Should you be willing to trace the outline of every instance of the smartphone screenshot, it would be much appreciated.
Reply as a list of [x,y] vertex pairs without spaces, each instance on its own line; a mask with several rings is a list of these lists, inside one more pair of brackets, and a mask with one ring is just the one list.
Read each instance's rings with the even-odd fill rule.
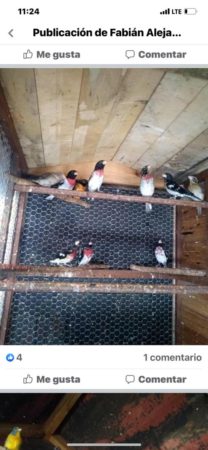
[[0,29],[0,450],[48,450],[137,447],[146,450],[208,450],[208,352],[208,44],[207,21],[208,7],[203,1],[142,3],[132,0],[128,2],[64,1],[50,4],[34,0],[25,3],[9,1],[1,6]]

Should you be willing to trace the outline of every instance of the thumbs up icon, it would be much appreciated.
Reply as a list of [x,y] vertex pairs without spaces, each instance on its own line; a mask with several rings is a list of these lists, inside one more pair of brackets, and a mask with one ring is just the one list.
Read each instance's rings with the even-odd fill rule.
[[33,382],[33,378],[28,374],[27,376],[23,378],[23,384],[31,384]]
[[27,51],[23,53],[23,59],[31,59],[33,57],[33,53],[28,49]]

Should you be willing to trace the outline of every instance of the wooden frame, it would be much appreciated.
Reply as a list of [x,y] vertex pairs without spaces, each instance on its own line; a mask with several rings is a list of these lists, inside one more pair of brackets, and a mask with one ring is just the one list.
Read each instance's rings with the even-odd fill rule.
[[25,172],[28,168],[24,154],[22,150],[16,130],[14,124],[4,93],[3,89],[0,82],[0,99],[1,97],[0,106],[0,120],[3,126],[4,131],[7,138],[12,149],[15,153],[18,159],[19,167]]
[[[57,196],[57,189],[39,187],[35,185],[22,184],[16,183],[14,189],[20,193],[19,211],[15,237],[13,247],[13,253],[11,264],[8,265],[4,264],[0,265],[0,290],[7,291],[1,332],[0,337],[0,344],[4,343],[13,292],[78,292],[83,293],[87,292],[102,293],[149,293],[153,294],[166,293],[174,295],[182,293],[186,295],[197,294],[208,294],[207,275],[207,270],[194,270],[187,268],[169,268],[147,267],[131,265],[129,270],[110,269],[106,266],[100,265],[94,265],[82,268],[35,266],[26,266],[16,265],[21,231],[24,217],[25,198],[27,192],[42,194],[54,194]],[[100,193],[94,193],[59,190],[58,197],[61,199],[78,200],[75,198],[94,198],[105,200],[122,201],[142,203],[146,202],[174,206],[172,205],[208,208],[208,202],[198,202],[186,200],[165,199],[150,197],[143,197],[135,195],[127,195]],[[174,284],[145,284],[136,282],[136,280],[143,278],[152,280],[157,278],[174,280]],[[94,278],[111,279],[136,279],[133,284],[106,283],[94,282]],[[39,276],[41,275],[47,277],[52,276],[55,278],[69,278],[69,281],[65,282],[55,281],[30,281],[29,276]],[[176,323],[180,323],[180,306],[177,302],[176,311],[178,319]],[[70,278],[80,278],[85,278],[85,282],[71,282]],[[27,279],[23,281],[15,280],[17,275],[23,275]],[[176,258],[179,259],[180,244],[177,240],[177,250]],[[178,213],[179,209],[177,207],[177,217],[180,217]],[[176,329],[177,335],[181,332]],[[198,285],[199,279],[203,281]],[[6,275],[9,279],[4,279]]]
[[[67,416],[78,401],[81,395],[80,393],[74,394],[66,394],[62,397],[60,401],[53,411],[44,423],[40,424],[18,424],[19,427],[22,428],[22,433],[23,437],[32,438],[40,438],[47,441],[61,450],[65,450],[72,449],[72,447],[67,446],[67,443],[62,436],[57,433],[58,428],[60,427],[66,416]],[[8,423],[0,424],[0,437],[5,438],[13,428],[14,424]]]
[[[21,193],[19,199],[18,206],[18,210],[16,222],[16,226],[13,243],[12,247],[11,264],[16,264],[17,259],[19,251],[19,247],[20,239],[24,221],[24,210],[26,202],[26,194]],[[2,317],[0,331],[0,345],[4,344],[7,328],[8,321],[11,307],[13,292],[12,290],[8,290],[5,295],[3,312]],[[14,274],[9,274],[8,281],[14,282]]]
[[[114,194],[97,192],[95,193],[87,192],[71,191],[62,189],[58,189],[58,196],[61,198],[73,197],[84,198],[88,199],[89,198],[104,200],[118,201],[134,203],[147,203],[172,206],[176,205],[181,206],[185,206],[197,208],[199,207],[204,208],[208,208],[208,202],[204,201],[200,202],[201,201],[183,200],[176,200],[172,198],[164,199],[165,198],[148,197],[144,197],[137,195],[130,195]],[[41,186],[15,184],[15,189],[19,192],[45,194],[51,194],[57,197],[57,189],[51,188],[39,187]]]

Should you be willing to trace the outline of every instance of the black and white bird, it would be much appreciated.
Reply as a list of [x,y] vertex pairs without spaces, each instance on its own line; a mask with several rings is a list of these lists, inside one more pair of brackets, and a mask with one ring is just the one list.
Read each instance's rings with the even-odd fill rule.
[[[188,176],[189,181],[189,185],[188,188],[190,192],[196,196],[202,201],[204,200],[205,196],[204,192],[198,181],[197,177],[193,176]],[[198,215],[201,215],[202,211],[201,207],[198,207],[197,210]]]
[[170,173],[165,173],[161,176],[166,180],[165,183],[166,191],[172,196],[176,198],[188,198],[195,201],[200,201],[200,198],[195,195],[189,190],[185,188],[184,187],[184,186],[177,184]]
[[66,265],[70,264],[78,259],[80,241],[75,241],[73,249],[67,252],[60,252],[57,257],[56,259],[50,260],[50,264],[59,265]]
[[155,257],[157,261],[159,266],[161,266],[166,267],[167,263],[167,257],[164,250],[162,240],[159,240],[155,248]]
[[[76,178],[78,174],[76,170],[70,170],[66,176],[62,173],[47,173],[40,176],[31,175],[25,174],[23,176],[24,178],[29,179],[33,182],[41,186],[54,188],[61,189],[73,190],[75,186],[76,182]],[[46,197],[47,200],[51,200],[55,197],[52,195],[50,195]]]
[[100,191],[100,189],[102,185],[104,177],[104,169],[107,161],[101,160],[96,163],[94,170],[91,175],[88,181],[88,190],[89,192],[93,192]]
[[[150,165],[145,165],[141,170],[140,193],[141,191],[142,196],[153,196],[155,188],[154,182],[154,178],[152,174],[150,172]],[[152,209],[152,204],[148,203],[146,203],[145,206],[146,212],[150,212]]]
[[93,248],[92,247],[92,243],[93,242],[89,241],[88,246],[84,248],[80,257],[80,260],[78,265],[81,266],[87,265],[91,260],[93,258],[94,254],[95,253]]

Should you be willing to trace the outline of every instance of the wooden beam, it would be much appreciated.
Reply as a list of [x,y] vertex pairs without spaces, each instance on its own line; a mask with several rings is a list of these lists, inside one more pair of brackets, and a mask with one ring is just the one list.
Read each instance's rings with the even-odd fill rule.
[[[197,207],[208,208],[208,202],[193,201],[189,200],[176,200],[172,198],[165,199],[163,198],[149,197],[145,197],[134,195],[124,195],[105,193],[98,193],[71,191],[59,189],[59,195],[65,197],[70,197],[91,198],[103,200],[120,201],[133,203],[147,203],[172,206],[174,205],[192,207],[196,208]],[[15,184],[15,189],[19,192],[25,192],[43,194],[50,194],[57,195],[57,190],[53,188],[49,188],[32,186],[26,186]]]
[[95,293],[120,293],[124,294],[127,293],[135,294],[139,293],[143,294],[147,293],[150,294],[167,293],[172,294],[183,293],[184,295],[189,294],[208,294],[208,286],[191,284],[177,285],[141,284],[124,284],[114,283],[110,284],[104,283],[87,283],[81,282],[77,283],[63,282],[50,282],[28,281],[0,280],[0,291],[12,290],[14,292],[63,292],[84,293],[88,292]]
[[[118,162],[108,161],[105,170],[104,183],[112,185],[126,187],[138,187],[140,183],[140,177],[138,173],[138,168],[134,169],[125,164]],[[88,157],[88,162],[83,161],[83,159],[80,159],[81,162],[78,161],[74,162],[73,161],[69,164],[54,165],[42,167],[35,167],[34,169],[30,169],[30,174],[40,175],[45,173],[60,172],[66,174],[71,170],[76,169],[78,173],[78,179],[88,179],[94,169],[95,165],[98,160],[91,160],[90,162]],[[155,185],[157,189],[164,189],[164,180],[160,177],[155,179]],[[71,156],[73,157],[73,152]],[[79,157],[82,158],[82,156]]]
[[67,446],[67,443],[64,438],[60,435],[53,435],[48,437],[47,436],[47,441],[53,445],[53,446],[59,450],[74,450],[74,448],[70,446]]
[[[61,197],[58,193],[60,191],[56,189],[56,193],[54,196],[59,199],[68,203],[79,204],[77,205],[82,206],[86,208],[90,208],[91,206],[90,204],[81,200],[79,199],[81,198],[73,198],[67,197],[69,198],[65,198]],[[28,180],[23,178],[12,175],[10,175],[9,178],[15,183],[25,186],[36,186],[37,188],[37,184],[28,179]]]
[[4,93],[4,92],[2,87],[0,83],[0,123],[1,123],[6,136],[8,140],[12,150],[14,151],[17,156],[19,165],[22,170],[27,170],[27,165],[25,157],[23,153],[15,127],[13,121],[7,102]]
[[43,426],[45,435],[49,436],[55,432],[59,427],[65,418],[80,398],[81,394],[66,394],[61,400],[56,407]]
[[84,267],[74,266],[76,267],[58,266],[33,266],[5,264],[0,264],[0,279],[4,279],[12,274],[16,276],[39,276],[59,278],[93,278],[112,279],[132,279],[149,278],[153,279],[158,278],[164,278],[173,279],[182,276],[203,277],[207,276],[207,272],[202,270],[184,269],[162,268],[131,265],[130,269],[108,269],[103,265],[91,265]]
[[[43,437],[44,433],[43,428],[41,424],[36,424],[18,423],[18,427],[22,429],[22,431],[21,433],[23,437],[34,438]],[[0,438],[5,438],[11,431],[13,427],[17,425],[16,423],[2,423],[4,424],[0,424]]]
[[130,267],[132,270],[142,272],[146,272],[150,274],[152,278],[156,276],[154,275],[161,274],[169,274],[174,276],[175,275],[189,276],[198,277],[203,277],[207,275],[207,271],[203,270],[197,270],[186,268],[180,268],[182,269],[177,268],[157,267],[153,267],[139,266],[132,264]]
[[[15,227],[14,242],[13,240],[11,259],[11,264],[16,264],[17,259],[19,250],[19,246],[21,235],[24,219],[24,211],[26,200],[26,195],[21,192],[18,205],[18,213]],[[8,290],[5,295],[3,311],[1,322],[0,333],[0,345],[4,344],[7,329],[7,325],[9,318],[10,311],[11,307],[13,292],[12,290]],[[14,278],[12,274],[8,279],[12,282]]]

